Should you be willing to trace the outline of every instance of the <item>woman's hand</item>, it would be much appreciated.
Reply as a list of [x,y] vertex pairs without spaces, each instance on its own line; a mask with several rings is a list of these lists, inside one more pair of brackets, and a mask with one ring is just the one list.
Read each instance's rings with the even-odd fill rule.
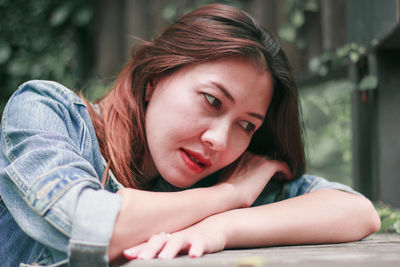
[[211,253],[220,251],[224,249],[226,242],[224,232],[222,227],[218,227],[219,224],[213,221],[213,216],[185,229],[172,234],[160,233],[152,236],[148,241],[128,249],[124,251],[124,255],[128,260],[137,259],[148,259],[157,258],[168,259],[176,257],[179,253],[183,253],[187,254],[191,257],[199,257],[207,253]]
[[292,175],[288,165],[284,162],[275,160],[271,160],[265,157],[252,154],[249,152],[245,152],[235,163],[223,171],[221,182],[233,185],[237,192],[240,199],[242,199],[243,207],[249,207],[256,199],[274,174],[278,173],[286,177],[286,179],[291,179]]

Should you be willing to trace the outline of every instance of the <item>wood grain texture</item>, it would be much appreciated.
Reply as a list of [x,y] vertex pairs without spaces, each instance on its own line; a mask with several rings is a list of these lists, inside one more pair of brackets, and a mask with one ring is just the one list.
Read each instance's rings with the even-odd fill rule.
[[306,267],[323,266],[321,267],[342,266],[361,266],[366,267],[375,266],[384,267],[393,266],[400,267],[400,235],[390,234],[376,234],[358,242],[354,242],[337,244],[315,245],[289,246],[263,248],[245,249],[227,250],[217,253],[206,255],[200,258],[194,259],[187,256],[181,256],[172,260],[135,260],[127,263],[123,267],[152,266],[172,266],[176,267],[191,266],[205,266],[209,267],[216,266],[260,267],[263,266],[267,267],[274,266],[284,267],[289,266]]

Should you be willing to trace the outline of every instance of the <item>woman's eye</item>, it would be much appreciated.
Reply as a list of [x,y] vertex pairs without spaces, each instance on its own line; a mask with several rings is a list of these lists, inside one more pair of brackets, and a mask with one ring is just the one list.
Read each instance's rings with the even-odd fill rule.
[[220,109],[222,104],[222,102],[220,100],[213,96],[205,93],[203,94],[208,103],[217,109]]
[[253,133],[255,130],[255,125],[247,121],[244,121],[240,123],[242,128],[248,133]]

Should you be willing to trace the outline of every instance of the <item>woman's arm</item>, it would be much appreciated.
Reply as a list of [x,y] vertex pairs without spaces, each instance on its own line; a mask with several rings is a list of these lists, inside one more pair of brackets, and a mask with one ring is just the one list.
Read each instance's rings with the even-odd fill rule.
[[290,173],[286,164],[281,162],[266,159],[261,157],[246,153],[226,175],[224,181],[212,187],[192,189],[179,192],[171,192],[167,193],[151,192],[132,189],[124,189],[119,192],[123,197],[122,207],[116,221],[108,252],[110,261],[121,255],[124,249],[148,240],[153,235],[162,232],[176,232],[189,226],[209,216],[237,208],[248,207],[254,202],[269,180],[277,172],[282,172],[289,177]]
[[333,189],[321,189],[311,193],[271,204],[258,207],[241,210],[234,210],[226,213],[221,220],[236,221],[225,231],[226,239],[226,248],[233,247],[239,247],[302,244],[330,243],[345,242],[359,240],[377,231],[380,226],[380,219],[370,201],[364,197]]
[[121,255],[123,250],[133,245],[148,240],[150,236],[162,232],[175,232],[191,225],[203,219],[208,216],[235,208],[239,206],[238,200],[234,198],[234,189],[224,183],[213,187],[193,189],[179,192],[152,192],[133,189],[123,189],[117,192],[123,196],[122,206],[114,226],[114,230],[110,242],[108,254],[111,261]]
[[226,248],[249,247],[260,247],[276,245],[331,243],[359,240],[377,231],[380,225],[380,220],[370,201],[364,197],[333,189],[321,189],[314,192],[282,201],[257,207],[237,209],[214,215],[192,226],[174,234],[167,238],[158,238],[158,243],[156,238],[124,252],[127,258],[132,259],[144,254],[154,257],[170,258],[176,256],[178,252],[187,249],[190,256],[199,256],[205,253],[212,253]]

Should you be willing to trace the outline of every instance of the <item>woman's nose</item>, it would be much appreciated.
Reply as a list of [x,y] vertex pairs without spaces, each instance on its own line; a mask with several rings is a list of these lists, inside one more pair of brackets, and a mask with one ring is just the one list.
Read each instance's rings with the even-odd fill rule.
[[206,130],[202,135],[201,138],[203,142],[208,143],[208,144],[212,150],[219,151],[224,151],[227,147],[229,142],[229,138],[230,126],[228,123],[222,123],[216,123],[210,124]]

